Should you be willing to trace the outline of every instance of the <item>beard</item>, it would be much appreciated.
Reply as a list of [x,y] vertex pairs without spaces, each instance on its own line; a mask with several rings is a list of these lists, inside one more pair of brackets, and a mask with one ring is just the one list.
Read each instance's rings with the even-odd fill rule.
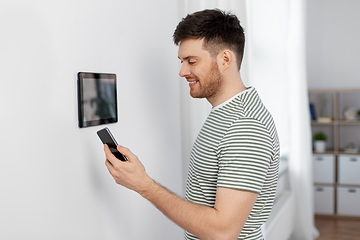
[[196,78],[198,81],[198,86],[196,86],[196,89],[190,89],[190,93],[191,97],[196,98],[205,98],[209,100],[210,99],[216,97],[220,90],[222,82],[222,77],[219,71],[216,61],[213,61],[211,67],[210,71],[208,74],[204,79]]

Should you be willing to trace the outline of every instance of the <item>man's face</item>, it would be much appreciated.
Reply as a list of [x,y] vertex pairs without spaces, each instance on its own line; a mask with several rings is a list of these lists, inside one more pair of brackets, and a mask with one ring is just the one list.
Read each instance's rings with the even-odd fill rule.
[[186,78],[189,83],[190,91],[190,95],[194,98],[206,98],[210,101],[215,98],[220,92],[221,85],[222,81],[222,77],[219,71],[217,63],[216,58],[212,58],[210,54],[207,50],[203,49],[203,40],[197,40],[190,39],[181,41],[178,53],[179,58],[182,62],[182,66],[179,75]]

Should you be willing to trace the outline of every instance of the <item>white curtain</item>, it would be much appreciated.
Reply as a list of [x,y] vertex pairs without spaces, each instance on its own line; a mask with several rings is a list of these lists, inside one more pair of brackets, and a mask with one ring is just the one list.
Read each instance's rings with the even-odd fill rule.
[[306,47],[305,42],[306,26],[306,0],[247,0],[248,26],[248,43],[247,50],[249,54],[249,82],[256,87],[273,116],[278,129],[281,147],[281,154],[289,157],[288,163],[295,211],[293,222],[293,227],[291,239],[312,240],[318,235],[314,226],[313,195],[313,183],[311,155],[312,150],[311,143],[310,116],[309,118],[306,70]]
[[289,27],[288,50],[288,68],[290,104],[290,134],[291,138],[290,153],[290,158],[289,167],[293,182],[293,186],[295,191],[296,206],[295,223],[292,239],[306,240],[314,239],[319,235],[314,225],[313,192],[313,180],[311,134],[309,110],[307,79],[306,76],[306,12],[306,0],[291,0],[289,11]]
[[273,115],[278,130],[281,147],[281,154],[288,156],[289,170],[294,204],[293,227],[291,239],[312,240],[318,235],[314,226],[313,195],[313,183],[311,155],[312,150],[311,143],[311,134],[308,104],[306,69],[306,47],[305,43],[306,29],[306,0],[250,0],[246,1],[248,22],[247,27],[247,49],[249,56],[249,83],[257,88],[265,104]]

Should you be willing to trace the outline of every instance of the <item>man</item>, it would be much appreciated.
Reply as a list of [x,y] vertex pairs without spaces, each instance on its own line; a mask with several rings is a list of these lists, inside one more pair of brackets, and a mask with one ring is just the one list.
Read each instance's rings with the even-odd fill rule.
[[275,196],[279,162],[279,145],[276,130],[271,116],[262,103],[254,88],[245,88],[239,72],[244,48],[244,33],[236,16],[217,10],[206,10],[190,14],[180,22],[174,33],[174,41],[179,47],[178,56],[182,63],[179,75],[189,81],[190,95],[195,98],[205,98],[212,104],[213,108],[202,128],[192,149],[186,189],[186,199],[182,199],[155,182],[147,175],[143,166],[139,160],[128,148],[118,146],[119,151],[130,160],[123,163],[114,157],[105,144],[106,166],[117,183],[137,192],[154,204],[165,215],[185,230],[185,239],[263,239],[261,228],[269,216]]

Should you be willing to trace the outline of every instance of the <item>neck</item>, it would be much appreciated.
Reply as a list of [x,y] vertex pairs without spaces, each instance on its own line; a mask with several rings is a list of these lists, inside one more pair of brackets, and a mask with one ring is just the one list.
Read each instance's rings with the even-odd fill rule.
[[212,106],[213,107],[215,107],[219,105],[228,100],[239,93],[247,89],[243,83],[240,74],[236,77],[226,81],[227,80],[223,79],[223,83],[221,88],[217,93],[215,96],[212,96],[208,98],[207,99]]

